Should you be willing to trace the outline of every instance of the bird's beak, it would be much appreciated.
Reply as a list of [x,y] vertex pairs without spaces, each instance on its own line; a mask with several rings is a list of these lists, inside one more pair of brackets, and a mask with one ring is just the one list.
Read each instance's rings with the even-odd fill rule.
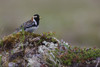
[[41,19],[41,17],[38,18]]

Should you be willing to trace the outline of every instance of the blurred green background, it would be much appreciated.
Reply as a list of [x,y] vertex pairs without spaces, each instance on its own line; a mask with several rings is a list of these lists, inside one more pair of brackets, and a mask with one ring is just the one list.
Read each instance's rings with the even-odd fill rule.
[[63,39],[67,42],[72,45],[77,45],[81,47],[91,47],[95,46],[99,48],[100,48],[100,0],[0,0],[0,37],[2,37],[12,33],[18,27],[24,22],[30,19],[33,15],[33,14],[37,13],[42,17],[40,21],[40,26],[38,30],[35,33],[49,32],[50,31],[56,32],[56,34],[59,39]]

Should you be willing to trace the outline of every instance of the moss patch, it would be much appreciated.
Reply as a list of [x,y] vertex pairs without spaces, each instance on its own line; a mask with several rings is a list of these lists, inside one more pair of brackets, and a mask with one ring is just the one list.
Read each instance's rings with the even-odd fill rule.
[[[26,43],[26,42],[30,43],[34,43],[35,42],[37,46],[42,44],[43,41],[52,42],[57,43],[57,41],[51,37],[55,36],[54,35],[54,33],[45,33],[39,34],[31,33],[23,31],[21,32],[20,32],[12,34],[9,35],[4,37],[4,38],[1,39],[0,44],[0,50],[6,50],[6,51],[11,49],[14,48],[15,44],[18,43]],[[38,40],[35,38],[38,37]]]

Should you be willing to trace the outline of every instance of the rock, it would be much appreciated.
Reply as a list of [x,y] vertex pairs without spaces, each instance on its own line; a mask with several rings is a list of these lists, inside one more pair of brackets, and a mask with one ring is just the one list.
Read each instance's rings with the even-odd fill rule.
[[[59,60],[59,58],[64,56],[65,54],[64,60],[64,62],[68,53],[69,50],[70,54],[72,52],[77,52],[74,54],[78,55],[76,54],[82,50],[77,51],[77,48],[72,50],[72,49],[69,44],[62,40],[63,41],[61,41],[56,38],[52,36],[51,37],[52,33],[46,33],[39,35],[41,34],[37,34],[26,32],[25,31],[23,35],[23,32],[17,32],[19,33],[8,35],[10,36],[5,37],[1,40],[0,45],[2,45],[3,42],[3,46],[1,46],[0,47],[0,53],[1,63],[0,63],[2,67],[14,67],[12,66],[17,67],[65,67],[63,66],[72,67],[91,67],[95,66],[99,67],[100,65],[99,60],[100,62],[100,57],[99,57],[96,59],[92,59],[90,63],[90,59],[87,63],[88,64],[76,63],[76,62],[69,66],[67,65],[68,61],[65,66],[61,61],[62,59]],[[71,64],[70,59],[69,61],[70,63],[68,64]],[[57,50],[59,51],[57,53],[56,49]],[[54,53],[55,50],[56,52]],[[67,60],[69,59],[68,57]]]

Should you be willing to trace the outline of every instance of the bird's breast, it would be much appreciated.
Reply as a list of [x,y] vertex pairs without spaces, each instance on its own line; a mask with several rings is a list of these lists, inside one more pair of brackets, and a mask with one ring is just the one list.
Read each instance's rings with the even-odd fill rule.
[[25,31],[30,32],[32,32],[36,30],[37,28],[38,30],[38,26],[36,27],[26,28]]

